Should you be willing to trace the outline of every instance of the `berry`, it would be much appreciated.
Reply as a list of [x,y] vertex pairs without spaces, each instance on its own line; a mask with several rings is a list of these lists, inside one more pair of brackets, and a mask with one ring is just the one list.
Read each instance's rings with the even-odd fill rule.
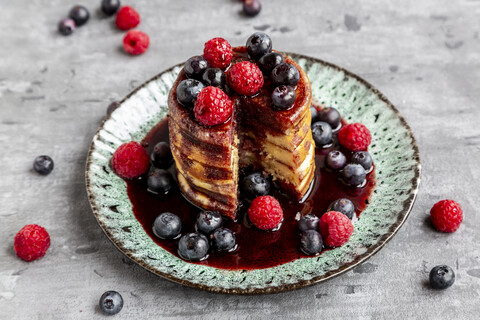
[[344,198],[341,198],[336,200],[331,203],[330,204],[327,210],[328,211],[334,211],[339,212],[343,214],[349,218],[350,220],[352,219],[355,212],[355,207],[352,201],[348,199]]
[[153,227],[153,231],[156,236],[162,239],[172,239],[176,238],[180,235],[182,227],[182,223],[179,217],[173,213],[167,212],[162,213],[155,219]]
[[212,86],[208,86],[199,93],[196,101],[194,107],[195,118],[201,123],[207,126],[212,126],[226,122],[231,117],[233,110],[233,103],[225,93],[220,89]]
[[229,86],[239,94],[248,96],[252,96],[258,92],[262,87],[264,83],[263,75],[261,71],[257,65],[251,62],[247,61],[241,61],[243,62],[237,63],[230,68],[227,73],[227,82]]
[[120,1],[118,0],[102,0],[101,5],[101,9],[103,12],[105,14],[109,16],[110,16],[116,13],[118,10],[120,6]]
[[318,230],[319,220],[320,220],[317,216],[312,214],[307,214],[309,215],[302,216],[299,221],[298,224],[298,228],[300,232],[306,231],[309,230]]
[[272,70],[277,66],[285,62],[284,56],[282,54],[275,52],[271,52],[264,55],[259,59],[258,64],[263,73],[267,75],[270,75]]
[[175,182],[171,173],[166,170],[162,169],[157,169],[155,168],[149,172],[147,180],[147,189],[149,192],[161,195],[165,195],[169,193],[173,188]]
[[199,81],[194,79],[187,79],[182,81],[181,81],[177,87],[176,91],[177,97],[177,101],[181,104],[186,107],[192,107],[197,99],[198,95],[205,87],[205,85]]
[[367,172],[367,173],[371,171],[373,168],[373,162],[372,158],[368,152],[364,151],[359,151],[355,153],[354,153],[351,159],[351,163],[356,163],[362,165]]
[[302,232],[300,240],[300,247],[303,252],[308,255],[314,255],[318,253],[322,250],[323,246],[323,243],[322,238],[319,232],[315,230],[307,230],[303,232]]
[[251,59],[257,60],[266,54],[270,53],[272,50],[272,41],[270,37],[266,34],[262,32],[256,32],[251,35],[248,39],[246,43],[246,49]]
[[276,87],[273,91],[271,97],[274,107],[279,110],[286,110],[292,107],[294,104],[296,97],[296,93],[294,87],[290,86],[283,85]]
[[311,105],[310,107],[311,115],[311,124],[312,124],[318,121],[318,110],[315,106]]
[[312,135],[314,140],[317,147],[324,147],[331,144],[333,140],[332,131],[332,129],[328,123],[319,121],[315,122],[312,126]]
[[128,31],[123,40],[123,44],[124,50],[128,53],[132,55],[139,55],[144,53],[148,48],[150,43],[149,36],[145,33],[141,31],[137,30]]
[[273,229],[279,226],[283,219],[283,211],[278,201],[274,197],[270,196],[261,196],[256,198],[252,201],[251,205],[248,210],[248,216],[253,225],[258,228],[264,230],[268,230]]
[[144,148],[137,142],[131,141],[132,142],[125,143],[118,147],[116,151],[113,154],[111,162],[114,171],[121,177],[126,179],[130,179],[138,177],[144,175],[148,171],[150,164],[150,158],[148,154]]
[[107,108],[106,115],[110,114],[120,106],[120,102],[118,101],[113,101]]
[[121,30],[128,30],[133,28],[137,26],[140,22],[140,16],[138,12],[133,8],[129,6],[122,6],[119,10],[116,16],[115,25]]
[[215,230],[212,236],[213,242],[213,246],[219,251],[232,251],[236,249],[236,238],[234,233],[230,229],[224,228],[217,228],[219,229]]
[[296,67],[289,63],[282,63],[273,69],[270,76],[272,81],[275,86],[284,85],[290,85],[294,86],[298,84],[300,76],[298,71]]
[[451,267],[444,265],[438,265],[433,268],[430,272],[429,277],[430,286],[434,289],[445,289],[453,285],[455,281],[455,274]]
[[48,175],[54,168],[54,163],[52,158],[46,155],[42,155],[37,157],[34,159],[33,167],[36,172],[42,175]]
[[201,211],[197,217],[196,224],[195,226],[197,231],[207,235],[211,234],[214,231],[219,228],[223,225],[223,219],[219,212],[215,211]]
[[217,68],[209,68],[203,73],[202,77],[202,81],[208,86],[212,86],[217,87],[223,90],[225,90],[226,82],[226,75],[221,69]]
[[58,25],[58,30],[62,35],[67,36],[71,34],[75,31],[76,27],[75,21],[74,20],[69,18],[65,18],[60,21]]
[[339,212],[334,211],[330,211],[322,215],[319,223],[319,227],[320,233],[326,246],[331,247],[337,247],[342,245],[347,242],[350,237],[353,233],[354,227],[350,219],[343,214]]
[[88,21],[90,16],[88,9],[83,6],[79,5],[76,5],[71,9],[69,13],[69,17],[74,20],[76,26],[80,27]]
[[334,150],[330,152],[329,152],[325,160],[325,163],[326,167],[334,171],[336,171],[340,170],[344,168],[347,162],[346,156],[341,152],[338,150]]
[[436,203],[432,208],[430,212],[431,218],[432,223],[437,230],[450,233],[456,231],[460,226],[463,220],[463,212],[461,206],[456,202],[452,200],[443,200]]
[[259,14],[261,10],[261,4],[259,0],[245,0],[243,3],[243,11],[245,14],[246,15],[251,17],[255,16]]
[[107,291],[100,297],[99,304],[100,310],[104,313],[108,315],[113,315],[119,313],[123,307],[124,302],[122,297],[118,292],[114,291]]
[[18,257],[28,262],[38,259],[44,256],[46,252],[50,245],[50,237],[46,229],[38,225],[34,224],[26,225],[15,235],[14,242],[14,249]]
[[364,184],[366,176],[366,172],[364,168],[360,165],[358,164],[354,164],[350,163],[345,166],[342,172],[342,178],[345,183],[351,186],[360,187]]
[[362,151],[367,149],[370,144],[372,140],[371,134],[367,128],[363,124],[359,123],[353,123],[347,125],[340,129],[338,135],[338,139],[341,145],[348,149],[352,151]]
[[242,183],[242,189],[246,197],[250,199],[253,199],[259,196],[267,195],[270,191],[271,185],[270,181],[259,172],[255,172],[243,178]]
[[221,38],[213,38],[205,43],[203,56],[208,62],[212,68],[219,68],[223,70],[229,65],[231,61],[233,56],[233,52],[230,44],[225,39]]
[[194,261],[198,261],[206,259],[209,248],[208,239],[204,235],[196,233],[190,233],[181,237],[178,244],[178,253],[183,260]]
[[337,129],[339,126],[341,122],[341,116],[337,109],[329,107],[325,107],[318,111],[318,120],[320,121],[327,122],[332,128],[333,129]]
[[159,142],[155,145],[151,155],[151,160],[153,164],[156,168],[164,169],[168,169],[171,165],[173,162],[173,156],[170,147],[169,143],[167,142],[161,141],[163,142]]
[[203,73],[208,69],[209,65],[206,59],[202,56],[193,56],[186,61],[184,65],[184,69],[186,74],[189,78],[193,78],[199,80],[201,80]]

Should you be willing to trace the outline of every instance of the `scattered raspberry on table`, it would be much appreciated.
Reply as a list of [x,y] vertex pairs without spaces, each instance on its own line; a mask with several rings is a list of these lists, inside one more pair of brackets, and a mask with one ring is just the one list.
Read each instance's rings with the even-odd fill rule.
[[137,30],[128,31],[123,40],[123,44],[124,50],[128,53],[132,55],[139,55],[144,53],[148,48],[150,43],[149,36],[145,33],[141,31]]
[[458,203],[453,200],[441,200],[435,204],[432,208],[430,212],[431,218],[432,223],[436,229],[440,231],[449,233],[454,232],[459,228],[463,220],[463,212],[461,207]]
[[128,30],[136,27],[140,22],[141,21],[139,13],[133,8],[129,6],[125,6],[121,7],[116,16],[116,18],[115,22],[117,27],[121,30]]
[[46,229],[38,225],[34,224],[26,225],[15,235],[14,244],[14,249],[18,257],[28,262],[38,259],[44,256],[50,245],[50,237]]

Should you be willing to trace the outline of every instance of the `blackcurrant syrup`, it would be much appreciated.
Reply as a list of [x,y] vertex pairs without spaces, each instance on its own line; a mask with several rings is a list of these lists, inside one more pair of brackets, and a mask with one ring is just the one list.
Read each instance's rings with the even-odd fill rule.
[[[297,230],[297,220],[302,215],[313,213],[319,217],[326,212],[328,205],[335,200],[341,198],[348,198],[353,202],[356,208],[356,220],[366,207],[375,184],[375,170],[368,174],[366,185],[360,188],[346,186],[339,178],[339,173],[332,172],[325,168],[324,159],[329,152],[335,149],[340,149],[350,160],[351,152],[341,147],[335,142],[330,148],[316,148],[315,162],[316,166],[315,178],[308,193],[300,203],[284,194],[275,187],[271,195],[278,199],[284,211],[284,220],[279,230],[272,232],[261,231],[251,226],[244,215],[249,205],[245,200],[240,210],[240,218],[235,222],[224,218],[224,226],[235,232],[238,247],[235,252],[219,253],[210,248],[209,259],[196,263],[224,269],[247,270],[273,267],[307,256],[299,250],[299,236]],[[182,234],[195,232],[194,224],[197,216],[201,209],[188,202],[182,195],[178,187],[172,192],[165,196],[156,195],[147,191],[145,179],[127,180],[128,194],[133,207],[134,214],[149,236],[160,246],[174,255],[178,256],[177,249],[178,240],[163,240],[156,237],[153,232],[152,228],[155,218],[163,212],[172,212],[179,216],[183,225]],[[166,119],[155,126],[142,141],[142,145],[151,153],[155,144],[161,141],[169,141],[168,124]]]

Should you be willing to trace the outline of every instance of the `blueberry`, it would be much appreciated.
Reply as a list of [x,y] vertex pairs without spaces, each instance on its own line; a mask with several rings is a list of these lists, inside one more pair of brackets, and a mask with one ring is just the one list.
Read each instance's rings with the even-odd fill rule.
[[104,313],[108,315],[113,315],[119,313],[123,307],[123,299],[121,295],[117,292],[115,291],[107,291],[100,297],[99,304],[100,310]]
[[173,213],[167,212],[162,213],[155,219],[153,227],[154,234],[158,237],[164,239],[173,239],[179,236],[182,228],[182,223],[179,217]]
[[312,126],[312,132],[313,138],[317,147],[323,147],[328,145],[332,143],[333,139],[331,126],[328,123],[319,121],[315,122]]
[[336,200],[331,203],[330,204],[327,210],[328,211],[334,211],[342,213],[350,219],[352,219],[355,212],[355,207],[352,201],[348,199],[344,198],[341,198]]
[[186,107],[193,107],[195,101],[197,97],[201,90],[205,87],[204,84],[197,80],[193,79],[188,79],[181,81],[177,87],[176,91],[177,97],[177,101],[181,104]]
[[294,86],[298,84],[300,77],[299,72],[296,67],[289,63],[282,63],[273,69],[270,76],[272,81],[275,86],[284,85],[290,85]]
[[75,21],[76,26],[80,26],[86,23],[89,19],[90,15],[88,9],[83,6],[79,5],[76,5],[70,10],[69,17]]
[[350,163],[345,166],[342,172],[342,177],[345,183],[349,185],[359,187],[363,185],[365,181],[366,176],[366,172],[364,168],[360,165],[358,164],[354,164]]
[[272,70],[277,66],[285,62],[284,56],[282,54],[275,52],[271,52],[262,56],[259,60],[258,64],[263,73],[267,75],[270,75]]
[[216,230],[215,230],[212,236],[213,242],[213,246],[219,251],[231,251],[235,250],[236,244],[236,238],[234,233],[230,229],[224,228],[220,228]]
[[106,115],[110,114],[120,106],[120,102],[118,101],[113,101],[112,104],[111,102],[107,108]]
[[195,226],[197,231],[208,235],[223,225],[223,219],[220,213],[216,211],[201,211],[197,217],[196,224]]
[[195,261],[199,261],[205,259],[207,255],[209,248],[208,239],[204,235],[196,233],[190,233],[181,237],[178,244],[178,253],[183,260]]
[[341,152],[337,150],[332,150],[334,151],[329,152],[327,156],[326,155],[325,163],[326,167],[332,170],[336,171],[340,170],[345,167],[345,166],[347,162],[346,156]]
[[276,87],[273,91],[271,96],[272,102],[275,108],[279,110],[286,110],[292,107],[294,104],[296,97],[296,93],[294,87],[290,86],[283,85]]
[[429,277],[430,286],[434,289],[445,289],[451,286],[455,281],[455,274],[451,267],[444,265],[438,265],[433,268],[430,272]]
[[101,9],[103,12],[105,14],[109,16],[110,16],[116,13],[118,10],[120,6],[120,1],[118,0],[102,0],[101,5]]
[[302,216],[299,221],[298,224],[298,228],[300,232],[302,232],[308,230],[318,230],[319,224],[319,220],[320,220],[317,216],[312,214],[307,214],[309,215]]
[[350,162],[362,165],[367,172],[367,173],[371,171],[373,167],[373,162],[372,158],[368,152],[364,151],[354,152]]
[[170,147],[169,143],[167,142],[161,141],[163,142],[159,142],[155,145],[151,155],[151,159],[153,164],[156,168],[164,169],[168,169],[171,165],[173,162],[173,156]]
[[202,56],[193,56],[186,61],[184,67],[185,72],[187,76],[187,77],[192,78],[199,80],[201,79],[204,72],[208,69],[209,65],[206,59]]
[[52,171],[54,167],[54,163],[52,158],[46,155],[42,155],[35,158],[33,165],[34,170],[38,173],[42,175],[47,175]]
[[74,20],[69,18],[65,18],[60,21],[58,25],[58,30],[62,35],[66,36],[71,34],[75,31],[76,27],[75,21]]
[[315,123],[315,122],[319,121],[318,118],[318,110],[315,106],[311,105],[310,107],[311,113],[311,124]]
[[209,68],[203,73],[202,78],[202,82],[208,86],[212,86],[217,87],[223,90],[225,89],[226,83],[226,76],[224,72],[219,68]]
[[315,230],[307,230],[303,232],[302,231],[300,242],[300,247],[303,252],[308,255],[314,255],[318,253],[322,250],[323,246],[323,241],[321,236],[319,232]]
[[272,41],[270,37],[266,34],[262,32],[256,32],[250,36],[247,40],[246,45],[246,49],[251,59],[257,60],[266,54],[272,52]]
[[242,183],[242,189],[246,197],[252,200],[257,197],[269,194],[271,185],[270,181],[259,172],[255,172],[243,178]]
[[328,123],[332,128],[332,129],[336,129],[340,127],[339,126],[341,121],[341,116],[339,112],[335,108],[327,107],[326,107],[321,109],[318,113],[318,120],[321,121]]
[[167,170],[155,168],[148,173],[147,181],[148,191],[156,194],[165,195],[169,193],[173,189],[174,185],[174,180],[170,172],[167,171]]
[[246,15],[251,17],[255,16],[259,14],[261,10],[261,4],[259,0],[245,0],[243,3],[243,11],[245,14]]

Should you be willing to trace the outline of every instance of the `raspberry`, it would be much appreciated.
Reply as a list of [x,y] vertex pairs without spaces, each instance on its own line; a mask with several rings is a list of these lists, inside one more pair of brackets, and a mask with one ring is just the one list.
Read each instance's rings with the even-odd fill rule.
[[273,229],[281,223],[283,219],[283,211],[278,201],[274,197],[270,196],[261,196],[256,198],[252,201],[251,205],[248,210],[248,216],[253,225],[260,229],[264,230],[268,230]]
[[122,144],[113,154],[112,159],[112,166],[114,171],[120,176],[127,179],[130,179],[138,177],[144,174],[148,171],[150,164],[150,158],[148,154],[144,148],[137,142],[132,141],[127,143]]
[[140,16],[138,12],[133,8],[129,6],[124,6],[122,7],[121,7],[116,16],[116,18],[115,22],[117,27],[122,30],[128,30],[133,28],[137,26],[140,22]]
[[198,95],[194,107],[195,118],[201,123],[207,126],[212,126],[226,122],[231,117],[233,110],[233,103],[225,93],[220,89],[212,86],[208,86],[201,91]]
[[338,136],[339,141],[341,145],[352,151],[366,151],[372,140],[371,135],[369,131],[363,124],[359,123],[353,123],[345,126],[339,131]]
[[29,262],[40,258],[44,256],[46,252],[50,245],[50,237],[46,229],[38,225],[34,224],[26,225],[15,235],[14,244],[14,249],[18,257],[24,260]]
[[450,233],[455,231],[459,228],[461,223],[463,220],[463,212],[461,206],[456,202],[452,200],[443,200],[436,203],[432,208],[430,212],[431,218],[432,223],[437,230]]
[[345,215],[339,212],[335,211],[330,211],[324,214],[323,214],[319,222],[319,230],[322,236],[324,242],[326,246],[331,247],[337,247],[342,245],[348,241],[354,230],[354,227],[350,219]]
[[145,33],[141,31],[137,30],[128,31],[123,40],[123,44],[124,50],[128,53],[132,55],[139,55],[145,52],[149,45],[149,36]]
[[233,55],[232,49],[230,44],[225,39],[221,38],[213,38],[205,43],[203,56],[208,62],[211,68],[216,68],[225,69],[230,63],[232,59]]
[[263,75],[259,67],[255,64],[251,62],[247,61],[243,61],[234,65],[228,70],[227,75],[227,81],[229,86],[238,93],[247,96],[251,96],[257,93],[262,87],[264,83]]

